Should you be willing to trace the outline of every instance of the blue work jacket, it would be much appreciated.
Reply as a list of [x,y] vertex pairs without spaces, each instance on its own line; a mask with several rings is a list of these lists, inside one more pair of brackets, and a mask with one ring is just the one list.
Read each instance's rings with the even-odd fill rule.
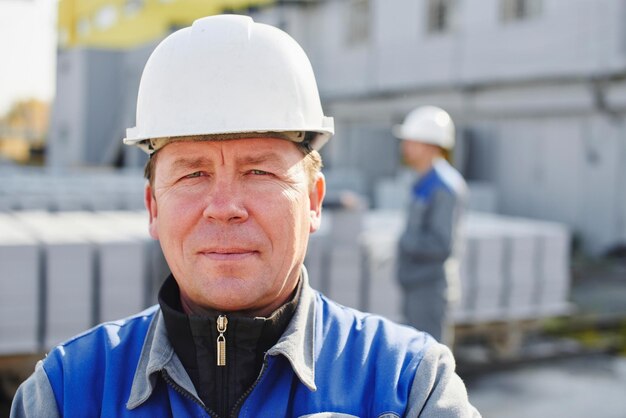
[[[242,405],[238,417],[398,417],[402,416],[473,417],[479,415],[468,401],[464,385],[454,371],[454,364],[450,351],[425,334],[376,316],[362,313],[332,302],[308,286],[304,269],[302,295],[295,313],[283,336],[267,353],[261,373]],[[35,372],[19,389],[12,407],[11,417],[211,417],[200,400],[190,379],[170,344],[161,312],[156,306],[135,316],[119,321],[103,324],[55,348],[37,366]]]

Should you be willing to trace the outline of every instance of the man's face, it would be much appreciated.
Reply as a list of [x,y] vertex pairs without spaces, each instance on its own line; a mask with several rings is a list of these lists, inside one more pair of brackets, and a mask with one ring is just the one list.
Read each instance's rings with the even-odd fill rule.
[[432,145],[412,140],[402,140],[401,145],[405,162],[412,167],[421,172],[426,170],[430,167],[433,156],[434,157]]
[[203,307],[224,311],[243,311],[251,315],[267,315],[285,302],[296,286],[310,233],[318,229],[325,186],[323,176],[319,173],[311,188],[303,163],[303,154],[294,144],[286,140],[270,138],[255,138],[223,141],[184,141],[171,143],[159,151],[154,174],[153,186],[146,189],[146,204],[150,213],[150,234],[159,241],[170,268],[179,285],[183,304],[187,311],[201,311]]

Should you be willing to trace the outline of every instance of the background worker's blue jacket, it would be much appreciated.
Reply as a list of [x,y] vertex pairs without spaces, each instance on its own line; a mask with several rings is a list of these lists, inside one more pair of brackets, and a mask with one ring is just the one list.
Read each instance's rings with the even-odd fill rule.
[[[278,343],[268,351],[261,375],[240,409],[239,417],[297,417],[302,416],[337,417],[393,417],[397,416],[470,417],[479,415],[468,401],[465,387],[454,371],[454,364],[450,351],[427,335],[376,316],[361,313],[330,301],[309,287],[304,269],[302,295],[292,320]],[[101,325],[55,348],[37,367],[35,372],[18,390],[12,408],[11,417],[169,417],[210,417],[198,397],[191,381],[169,342],[161,312],[156,307],[124,320]]]
[[427,281],[447,280],[449,288],[453,300],[458,290],[460,256],[462,249],[460,235],[462,220],[468,197],[467,185],[461,175],[444,159],[438,157],[429,171],[423,174],[413,187],[407,215],[407,223],[398,243],[397,279],[403,287],[411,287]]

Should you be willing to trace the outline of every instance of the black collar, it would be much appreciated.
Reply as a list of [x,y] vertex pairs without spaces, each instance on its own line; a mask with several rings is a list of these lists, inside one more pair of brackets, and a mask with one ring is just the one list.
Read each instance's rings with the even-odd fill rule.
[[[301,280],[290,301],[279,308],[266,318],[260,317],[253,318],[244,316],[235,312],[226,314],[218,311],[209,311],[202,315],[188,315],[183,311],[180,299],[180,290],[174,278],[170,275],[163,284],[159,293],[159,301],[169,339],[175,352],[188,373],[201,399],[213,412],[222,415],[229,413],[239,398],[255,381],[261,369],[265,352],[275,344],[280,338],[294,314],[301,293]],[[227,352],[227,367],[216,367],[216,342],[219,334],[217,330],[217,318],[220,314],[228,317],[228,327],[225,333]],[[224,385],[228,387],[228,399],[222,399]]]

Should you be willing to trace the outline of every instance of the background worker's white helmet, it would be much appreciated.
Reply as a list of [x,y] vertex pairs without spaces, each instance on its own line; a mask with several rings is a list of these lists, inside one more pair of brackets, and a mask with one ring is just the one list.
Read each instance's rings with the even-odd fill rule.
[[401,139],[416,141],[436,145],[449,150],[453,148],[455,144],[455,128],[452,119],[446,111],[436,106],[421,106],[411,111],[406,117],[402,125],[395,125],[393,128],[393,135]]
[[198,19],[189,27],[174,32],[158,45],[148,60],[141,78],[137,103],[136,126],[128,129],[124,144],[140,146],[145,152],[152,153],[156,143],[162,144],[170,139],[186,136],[284,132],[286,138],[299,142],[306,136],[314,149],[319,149],[334,133],[333,118],[324,116],[312,67],[305,53],[297,42],[282,30],[268,25],[256,23],[249,17],[236,15],[221,15]]

